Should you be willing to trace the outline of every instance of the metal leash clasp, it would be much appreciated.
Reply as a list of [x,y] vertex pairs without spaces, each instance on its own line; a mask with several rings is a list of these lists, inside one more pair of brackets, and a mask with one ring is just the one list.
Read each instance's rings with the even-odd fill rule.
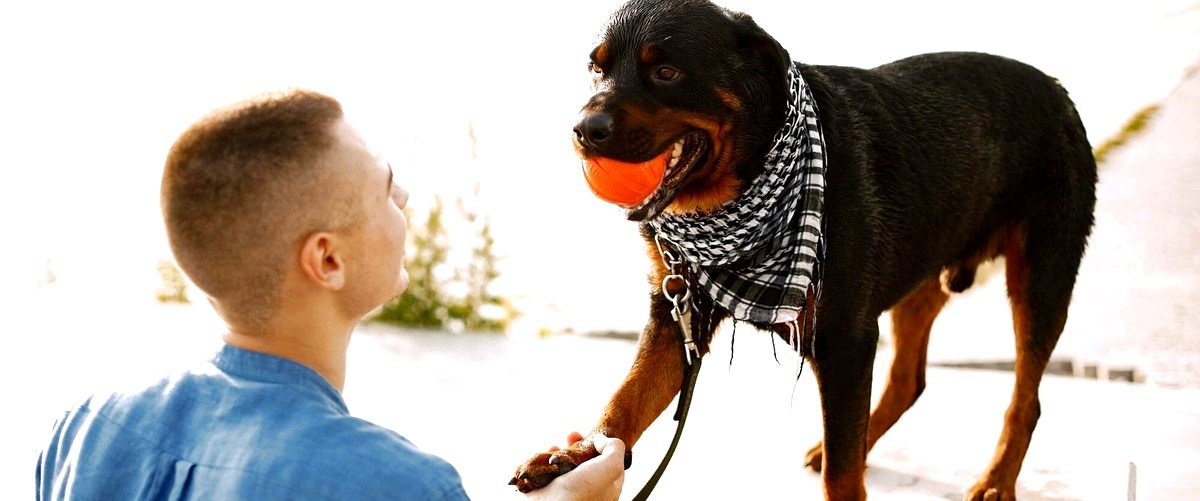
[[[661,285],[662,293],[672,304],[671,314],[674,320],[679,324],[683,339],[683,346],[687,364],[692,365],[694,360],[699,358],[699,353],[693,337],[692,328],[692,285],[683,274],[686,263],[671,251],[660,236],[656,234],[655,241],[664,264],[670,272],[663,280]],[[674,294],[670,292],[669,284],[677,279],[683,286],[683,293]]]

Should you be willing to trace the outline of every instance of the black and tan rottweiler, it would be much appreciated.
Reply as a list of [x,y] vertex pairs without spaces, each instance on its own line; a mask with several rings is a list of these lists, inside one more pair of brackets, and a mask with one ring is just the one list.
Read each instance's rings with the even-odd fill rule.
[[[941,53],[918,55],[871,69],[795,64],[786,50],[746,14],[729,11],[703,0],[632,0],[614,13],[590,59],[596,89],[575,128],[577,150],[584,159],[603,157],[635,163],[656,157],[682,140],[682,157],[668,169],[658,189],[627,215],[641,222],[653,263],[650,318],[640,339],[635,364],[602,415],[594,431],[622,439],[630,448],[678,393],[686,361],[680,346],[681,331],[659,287],[668,271],[660,259],[649,222],[660,214],[697,215],[718,211],[736,198],[760,174],[789,99],[788,70],[793,64],[811,90],[826,148],[823,280],[805,355],[815,369],[823,412],[824,440],[806,453],[809,466],[822,472],[827,499],[863,499],[866,453],[924,390],[925,361],[931,324],[952,293],[969,288],[979,263],[1003,256],[1016,340],[1015,386],[995,454],[985,474],[964,494],[966,499],[1013,499],[1018,474],[1040,412],[1038,389],[1045,366],[1063,328],[1078,269],[1093,222],[1097,171],[1084,128],[1068,93],[1054,79],[1019,61],[977,53]],[[513,481],[522,492],[537,489],[597,453],[586,440],[553,454],[539,454],[518,468]],[[895,359],[877,408],[870,410],[872,372],[881,313],[890,309]],[[730,314],[718,306],[695,335],[704,352],[716,326]],[[755,327],[779,332],[777,326],[759,323]]]

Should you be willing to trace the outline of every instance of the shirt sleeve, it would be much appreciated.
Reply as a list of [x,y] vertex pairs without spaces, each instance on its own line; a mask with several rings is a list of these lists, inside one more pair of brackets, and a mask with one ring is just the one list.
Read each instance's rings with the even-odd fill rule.
[[[64,412],[53,424],[48,442],[45,448],[40,451],[37,462],[35,474],[35,487],[36,497],[38,501],[53,499],[54,485],[63,456],[69,451],[69,445],[70,437],[64,436],[65,426],[70,416],[70,412]],[[66,446],[66,450],[61,449]]]

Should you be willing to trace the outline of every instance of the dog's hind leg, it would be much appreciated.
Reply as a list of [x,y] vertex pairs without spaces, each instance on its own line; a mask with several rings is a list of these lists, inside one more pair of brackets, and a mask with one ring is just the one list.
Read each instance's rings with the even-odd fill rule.
[[[1030,221],[1027,225],[1017,227],[1004,247],[1007,284],[1016,338],[1015,385],[1001,435],[991,463],[985,474],[963,497],[967,500],[1015,500],[1015,484],[1041,410],[1038,394],[1038,388],[1048,361],[1066,322],[1069,303],[1087,232],[1087,226],[1051,224]],[[1086,216],[1090,226],[1090,207]]]
[[[1037,168],[1038,177],[1027,184],[1027,197],[1020,206],[1023,222],[1013,227],[1001,246],[1005,259],[1006,279],[1016,340],[1015,385],[1001,435],[990,465],[980,480],[965,493],[964,500],[1015,500],[1015,484],[1041,411],[1038,390],[1046,366],[1065,324],[1078,270],[1094,220],[1096,167],[1083,127],[1073,109],[1067,109],[1063,127],[1045,151],[1044,163]],[[1069,103],[1065,91],[1061,91],[1063,100]]]
[[[925,387],[926,356],[931,328],[934,320],[950,296],[943,289],[937,278],[927,281],[910,293],[891,310],[894,357],[890,370],[889,378],[878,403],[870,416],[867,440],[868,451],[890,427],[894,425],[903,413],[913,405]],[[823,445],[819,443],[808,452],[805,464],[818,472],[822,466]]]

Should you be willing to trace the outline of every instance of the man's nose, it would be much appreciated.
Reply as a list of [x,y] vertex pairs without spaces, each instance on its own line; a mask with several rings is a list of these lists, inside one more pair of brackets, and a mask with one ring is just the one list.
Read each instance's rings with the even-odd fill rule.
[[601,147],[605,143],[613,137],[614,129],[614,121],[612,115],[606,112],[585,112],[580,122],[575,126],[574,131],[577,140],[584,145],[595,148]]

